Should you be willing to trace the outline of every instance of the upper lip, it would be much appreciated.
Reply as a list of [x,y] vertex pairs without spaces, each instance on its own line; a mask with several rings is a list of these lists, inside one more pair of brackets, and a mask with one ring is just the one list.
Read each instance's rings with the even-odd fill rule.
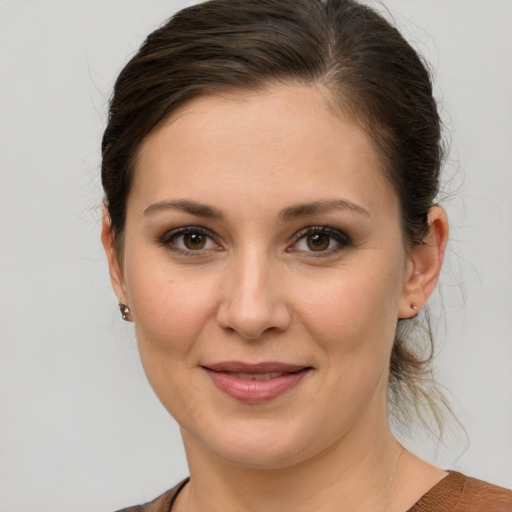
[[310,367],[309,366],[269,361],[270,362],[248,363],[237,361],[226,361],[213,364],[202,365],[204,368],[219,372],[225,372],[247,374],[258,374],[275,372],[290,373],[296,372]]

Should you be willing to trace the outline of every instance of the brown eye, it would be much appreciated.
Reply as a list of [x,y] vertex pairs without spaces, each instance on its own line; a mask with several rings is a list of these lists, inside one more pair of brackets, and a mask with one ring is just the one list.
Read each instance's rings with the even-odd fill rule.
[[296,242],[288,249],[292,251],[298,251],[306,253],[318,253],[318,256],[326,255],[332,255],[346,248],[351,245],[351,241],[350,237],[340,230],[325,226],[313,226],[304,229],[296,234]]
[[218,248],[218,246],[210,235],[200,229],[188,228],[183,228],[176,231],[168,233],[162,238],[161,243],[169,249],[176,249],[183,252],[197,252],[210,250]]
[[183,235],[183,243],[186,249],[193,250],[199,250],[205,248],[207,240],[207,237],[201,233],[194,232],[188,233]]
[[306,236],[306,243],[308,247],[311,251],[323,251],[329,248],[331,240],[331,238],[329,235],[321,233],[314,233]]

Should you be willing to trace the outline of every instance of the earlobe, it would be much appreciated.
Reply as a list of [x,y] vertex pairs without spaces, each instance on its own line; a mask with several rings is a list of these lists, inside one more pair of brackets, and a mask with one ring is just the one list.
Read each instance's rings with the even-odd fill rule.
[[102,224],[101,239],[107,258],[111,283],[115,293],[120,303],[126,303],[126,296],[122,266],[119,260],[119,256],[114,245],[114,238],[112,229],[110,216],[106,207],[107,206],[103,206]]
[[446,213],[441,207],[435,206],[429,209],[428,218],[429,230],[423,244],[414,246],[410,251],[408,270],[399,311],[399,318],[409,318],[415,316],[424,305],[436,286],[441,270],[448,239],[448,221]]

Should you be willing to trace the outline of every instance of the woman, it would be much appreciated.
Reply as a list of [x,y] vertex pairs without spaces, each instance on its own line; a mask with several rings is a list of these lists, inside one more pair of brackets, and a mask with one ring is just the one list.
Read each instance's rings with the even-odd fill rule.
[[404,449],[391,434],[388,424],[388,394],[398,402],[417,388],[427,368],[410,346],[410,326],[436,286],[448,237],[447,214],[435,204],[442,156],[439,119],[428,74],[419,57],[394,28],[367,7],[352,1],[290,0],[214,0],[182,11],[150,36],[117,78],[103,141],[102,178],[106,196],[102,238],[123,320],[134,321],[142,364],[156,395],[180,425],[191,477],[140,510],[171,511],[370,510],[374,511],[467,510],[512,511],[512,492],[430,465]]

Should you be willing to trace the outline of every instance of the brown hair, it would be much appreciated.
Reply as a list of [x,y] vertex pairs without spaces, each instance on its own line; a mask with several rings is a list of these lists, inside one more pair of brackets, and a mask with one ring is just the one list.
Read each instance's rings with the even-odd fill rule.
[[[182,10],[149,36],[118,77],[110,104],[109,117],[102,144],[102,182],[117,251],[121,252],[127,200],[131,185],[135,161],[141,142],[178,107],[195,97],[230,90],[252,90],[265,87],[272,83],[296,83],[318,85],[328,92],[330,101],[344,114],[355,120],[370,134],[382,156],[386,174],[399,197],[404,238],[411,244],[421,244],[428,229],[427,214],[437,195],[442,155],[440,119],[433,96],[430,76],[420,57],[392,25],[370,8],[353,0],[212,0]],[[390,365],[390,396],[395,405],[407,398],[416,406],[422,401],[431,407],[438,418],[432,395],[426,392],[423,383],[429,380],[432,352],[422,359],[408,335],[410,321],[400,319]],[[428,345],[432,347],[431,331],[427,324]]]

